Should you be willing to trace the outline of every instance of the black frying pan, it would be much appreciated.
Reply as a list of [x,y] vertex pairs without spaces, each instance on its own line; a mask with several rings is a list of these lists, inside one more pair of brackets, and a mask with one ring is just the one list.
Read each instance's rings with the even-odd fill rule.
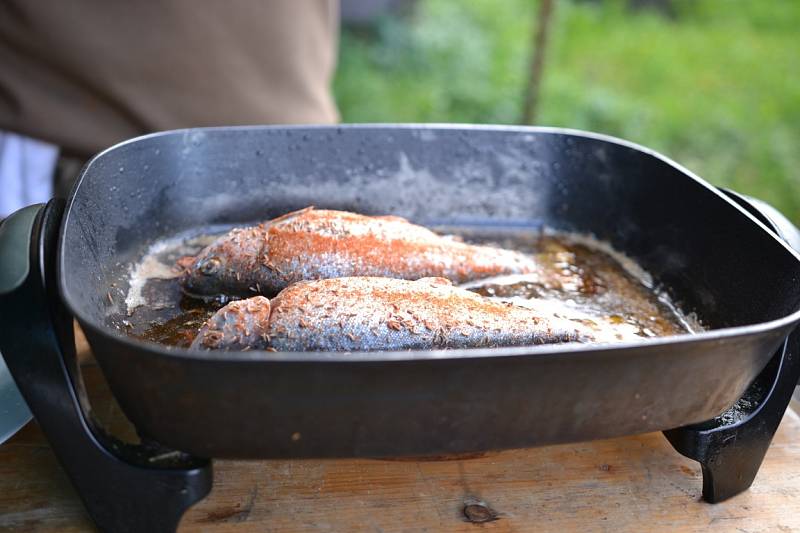
[[[80,322],[121,407],[145,437],[201,457],[315,457],[432,454],[523,447],[667,429],[713,418],[736,401],[800,319],[800,262],[797,254],[730,199],[680,167],[649,150],[608,137],[558,129],[491,127],[353,126],[345,127],[250,127],[174,131],[135,139],[102,152],[87,165],[63,215],[56,257],[57,295]],[[321,353],[194,353],[132,339],[117,327],[124,318],[122,296],[127,289],[127,268],[153,240],[198,226],[263,220],[310,204],[371,214],[397,214],[424,225],[536,228],[543,226],[594,234],[641,263],[686,311],[694,311],[712,329],[706,333],[608,346],[572,345],[420,352],[351,354]],[[26,341],[5,330],[0,338],[2,349],[24,349]],[[0,294],[13,288],[14,275],[0,276]],[[16,261],[3,262],[5,271],[24,268]],[[5,309],[6,319],[25,310]]]

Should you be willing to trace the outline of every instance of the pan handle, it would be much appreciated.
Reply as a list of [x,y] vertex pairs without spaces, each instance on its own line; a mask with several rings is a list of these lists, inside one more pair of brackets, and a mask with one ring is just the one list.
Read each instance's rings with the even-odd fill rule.
[[762,200],[730,190],[731,189],[720,188],[721,191],[733,201],[743,208],[763,223],[780,238],[796,251],[800,252],[800,229],[776,208]]
[[53,200],[45,206],[38,205],[23,209],[5,220],[0,228],[0,255],[3,259],[0,268],[0,349],[15,381],[55,453],[71,480],[91,517],[102,531],[174,531],[185,510],[208,494],[212,481],[210,460],[196,458],[152,444],[133,445],[122,442],[107,434],[92,420],[76,357],[73,330],[73,320],[59,296],[56,280],[57,237],[64,208],[63,200]]

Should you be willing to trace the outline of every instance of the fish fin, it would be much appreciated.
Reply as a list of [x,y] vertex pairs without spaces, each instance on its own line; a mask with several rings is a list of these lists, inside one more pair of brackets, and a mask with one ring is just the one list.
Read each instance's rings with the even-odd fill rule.
[[446,278],[440,277],[424,277],[426,278],[421,278],[416,281],[421,282],[427,283],[433,286],[451,286],[453,285],[452,281]]
[[315,209],[315,206],[311,205],[304,208],[287,213],[270,220],[265,223],[269,225],[281,222],[295,218],[302,215]]
[[382,215],[378,216],[375,216],[372,218],[380,220],[408,223],[409,222],[406,218],[394,215]]

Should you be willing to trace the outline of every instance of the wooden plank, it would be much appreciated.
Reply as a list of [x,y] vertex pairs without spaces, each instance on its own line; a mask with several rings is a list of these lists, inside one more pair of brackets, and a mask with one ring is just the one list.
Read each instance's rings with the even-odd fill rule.
[[499,519],[481,526],[492,531],[638,531],[669,530],[704,531],[710,527],[722,530],[765,531],[800,531],[800,514],[796,513],[800,483],[798,434],[800,426],[795,416],[786,418],[751,491],[714,506],[700,501],[701,479],[698,465],[677,455],[659,433],[589,443],[504,452],[470,460],[430,462],[408,461],[306,461],[220,462],[213,495],[185,516],[184,531],[243,531],[252,528],[281,531],[474,531],[476,525],[464,521],[463,506],[469,500],[482,500],[497,512]]
[[[722,504],[710,505],[700,501],[701,481],[699,465],[676,454],[661,435],[656,433],[601,441],[495,453],[477,457],[445,461],[393,460],[215,461],[215,486],[211,496],[186,513],[180,531],[221,532],[258,531],[377,531],[388,532],[425,531],[666,531],[800,531],[800,417],[788,410],[752,489]],[[0,448],[0,529],[24,531],[85,531],[92,528],[78,499],[37,426],[31,424]],[[97,414],[107,424],[124,433],[128,427],[107,389],[98,368],[90,364],[83,370]],[[479,501],[496,511],[496,519],[479,525],[465,520],[464,505]]]
[[[316,461],[219,461],[215,462],[215,486],[211,496],[187,513],[180,531],[232,532],[237,531],[473,531],[477,526],[491,531],[641,531],[664,530],[703,531],[710,527],[724,531],[800,531],[800,514],[796,513],[800,491],[800,419],[792,412],[785,418],[754,486],[747,492],[722,504],[710,505],[700,501],[701,480],[698,465],[677,455],[659,433],[594,442],[497,453],[471,459],[447,461],[336,460]],[[31,425],[0,449],[0,528],[24,531],[84,531],[91,528],[79,501],[36,426]],[[465,520],[463,513],[464,504],[474,500],[481,500],[497,512],[497,520],[478,526]]]

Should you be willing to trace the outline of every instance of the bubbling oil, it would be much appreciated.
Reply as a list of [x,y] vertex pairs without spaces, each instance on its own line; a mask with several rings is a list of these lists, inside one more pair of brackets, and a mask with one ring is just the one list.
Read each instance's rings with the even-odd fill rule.
[[[461,286],[486,297],[536,309],[544,317],[557,317],[578,322],[593,329],[600,342],[619,342],[697,332],[703,330],[698,321],[685,314],[663,293],[656,290],[649,276],[630,259],[612,250],[608,245],[588,237],[551,231],[503,231],[471,228],[438,228],[439,232],[455,235],[467,242],[512,249],[531,255],[541,266],[539,273],[496,277],[473,281]],[[125,330],[132,336],[175,347],[188,347],[205,321],[222,306],[223,302],[198,300],[185,295],[181,290],[175,263],[180,257],[195,254],[226,229],[214,228],[214,230],[162,241],[153,245],[143,259],[131,268],[131,280],[127,299],[128,317],[123,322]]]

